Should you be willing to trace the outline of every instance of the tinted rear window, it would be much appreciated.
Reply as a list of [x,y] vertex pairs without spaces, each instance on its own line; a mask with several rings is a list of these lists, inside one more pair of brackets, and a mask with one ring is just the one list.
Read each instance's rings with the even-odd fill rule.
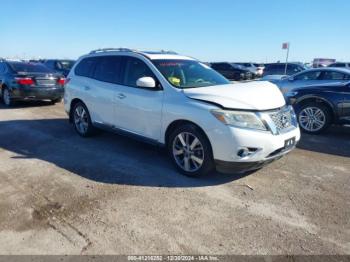
[[95,62],[95,58],[91,57],[93,58],[86,58],[82,60],[81,61],[76,67],[75,70],[75,74],[79,76],[90,77],[91,77],[93,66],[94,68]]
[[15,72],[36,73],[52,73],[52,70],[41,64],[31,63],[12,62],[11,64],[10,62],[10,66]]

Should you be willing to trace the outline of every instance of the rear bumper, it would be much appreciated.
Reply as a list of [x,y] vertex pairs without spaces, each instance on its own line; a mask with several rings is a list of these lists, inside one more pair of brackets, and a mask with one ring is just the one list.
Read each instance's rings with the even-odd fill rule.
[[41,100],[48,99],[53,100],[63,98],[64,92],[64,88],[60,87],[48,88],[38,88],[31,87],[27,88],[20,88],[12,89],[11,94],[11,99],[16,100],[28,100],[26,99],[35,100]]

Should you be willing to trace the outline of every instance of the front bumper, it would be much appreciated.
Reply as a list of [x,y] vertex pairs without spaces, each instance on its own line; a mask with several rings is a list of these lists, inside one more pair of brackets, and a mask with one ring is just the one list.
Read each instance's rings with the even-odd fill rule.
[[29,87],[27,88],[16,88],[11,90],[11,99],[16,100],[43,100],[47,99],[52,100],[63,98],[64,92],[64,88],[62,87],[52,87],[48,88],[42,87]]
[[[248,129],[234,127],[221,124],[217,124],[211,129],[206,131],[212,146],[213,155],[219,171],[242,172],[258,169],[290,152],[296,145],[300,139],[300,131],[294,114],[291,108],[289,107],[276,110],[257,113],[266,124],[268,131],[263,131]],[[281,127],[281,120],[288,116],[288,111],[290,117],[288,121],[290,124],[289,126]]]
[[275,150],[279,152],[275,154],[274,155],[263,160],[250,162],[231,162],[227,161],[215,160],[216,167],[217,171],[221,172],[222,173],[243,173],[256,170],[262,168],[267,165],[281,158],[295,148],[295,146],[289,149],[285,149]]

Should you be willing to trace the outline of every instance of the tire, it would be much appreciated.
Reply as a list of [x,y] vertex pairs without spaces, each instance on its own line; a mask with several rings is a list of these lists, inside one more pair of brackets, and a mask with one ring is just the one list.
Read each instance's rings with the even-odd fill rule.
[[313,102],[309,102],[300,106],[297,111],[297,117],[299,125],[302,131],[306,133],[313,134],[319,134],[325,131],[332,123],[332,114],[330,109],[326,106],[320,103]]
[[7,107],[11,107],[13,104],[13,100],[11,99],[11,95],[9,90],[6,86],[4,89],[3,87],[2,94],[2,100],[5,106]]
[[73,109],[72,122],[74,126],[75,130],[80,136],[85,137],[89,137],[95,134],[95,129],[92,124],[90,115],[88,110],[84,103],[80,102],[79,102],[74,105]]
[[62,102],[62,98],[57,98],[59,99],[55,99],[51,100],[51,103],[54,104]]
[[196,177],[208,174],[209,173],[214,170],[215,167],[212,153],[212,149],[210,143],[208,139],[205,135],[199,128],[194,125],[189,123],[178,127],[169,135],[168,143],[167,145],[169,156],[171,157],[172,161],[179,172],[187,176]]

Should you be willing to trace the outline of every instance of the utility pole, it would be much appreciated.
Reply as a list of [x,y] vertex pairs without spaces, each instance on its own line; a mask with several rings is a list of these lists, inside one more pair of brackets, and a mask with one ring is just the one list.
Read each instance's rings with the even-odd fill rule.
[[283,42],[282,49],[286,49],[287,51],[286,57],[285,70],[284,74],[287,75],[287,71],[288,61],[289,55],[290,43],[288,42],[284,43]]

